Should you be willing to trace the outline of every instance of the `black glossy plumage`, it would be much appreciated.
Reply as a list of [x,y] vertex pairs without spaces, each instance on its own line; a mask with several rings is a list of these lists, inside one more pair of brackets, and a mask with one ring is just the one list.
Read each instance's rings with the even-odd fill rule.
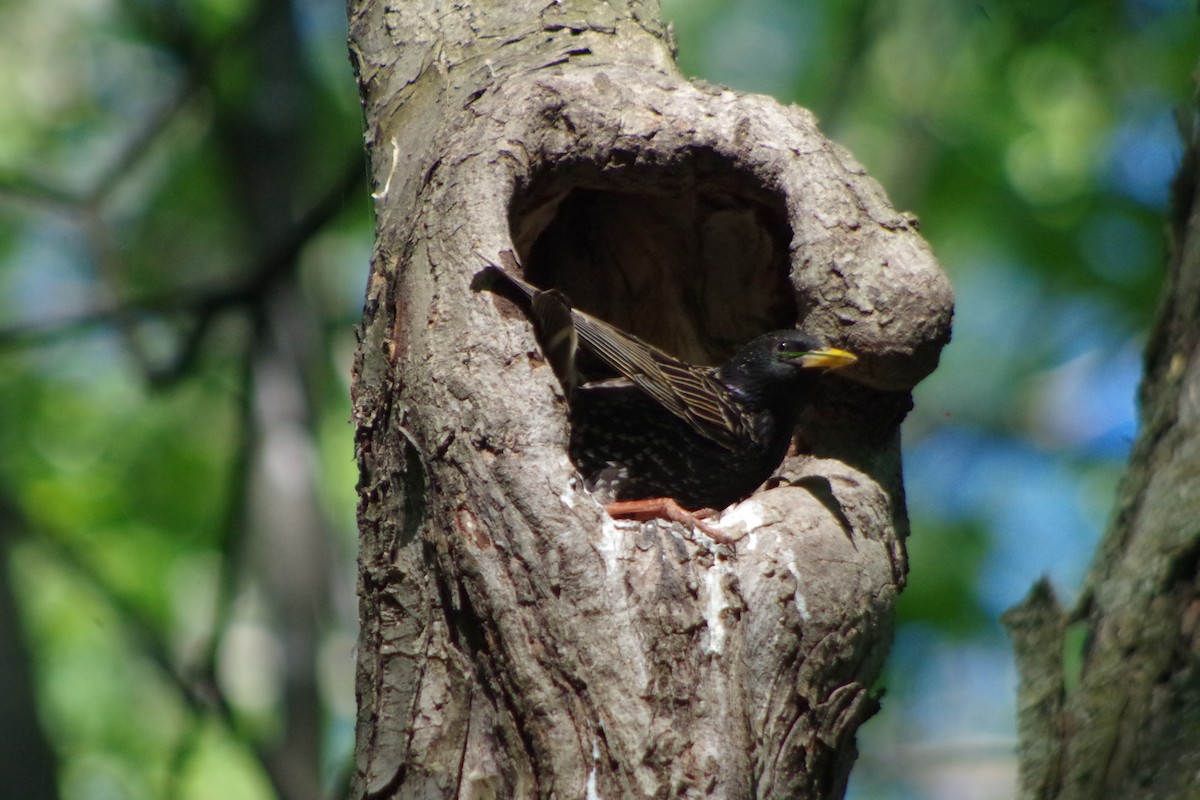
[[[784,457],[802,404],[819,369],[853,364],[855,357],[847,352],[823,347],[815,338],[795,330],[776,331],[755,338],[718,369],[686,364],[594,317],[574,309],[558,291],[538,289],[492,265],[477,273],[471,287],[490,290],[516,303],[535,323],[543,349],[568,393],[572,427],[570,455],[590,488],[604,491],[613,500],[671,498],[686,509],[722,508],[749,495],[772,474]],[[578,371],[578,351],[588,352],[620,378],[590,383]]]

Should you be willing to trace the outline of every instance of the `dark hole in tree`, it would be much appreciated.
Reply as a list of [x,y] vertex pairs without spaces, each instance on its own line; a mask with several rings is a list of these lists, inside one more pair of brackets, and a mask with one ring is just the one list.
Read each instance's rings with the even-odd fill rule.
[[689,362],[717,364],[759,333],[796,325],[797,299],[788,279],[790,231],[782,197],[710,152],[667,167],[626,166],[603,174],[594,167],[575,165],[547,170],[536,176],[514,201],[510,210],[511,234],[530,282],[560,289],[579,307]]

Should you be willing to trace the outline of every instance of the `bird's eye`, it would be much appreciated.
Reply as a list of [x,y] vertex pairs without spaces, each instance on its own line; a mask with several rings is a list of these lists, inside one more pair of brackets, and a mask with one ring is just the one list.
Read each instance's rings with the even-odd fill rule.
[[781,341],[777,343],[777,351],[783,352],[788,349],[788,345],[785,341]]

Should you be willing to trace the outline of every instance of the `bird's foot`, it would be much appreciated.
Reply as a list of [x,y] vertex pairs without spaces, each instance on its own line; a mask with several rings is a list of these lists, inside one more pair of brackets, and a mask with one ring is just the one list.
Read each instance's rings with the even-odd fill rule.
[[665,519],[698,529],[718,544],[731,545],[745,536],[745,531],[733,534],[722,531],[702,520],[717,513],[715,509],[707,508],[691,511],[684,509],[672,498],[663,497],[638,500],[617,501],[608,504],[604,507],[610,516],[645,521],[653,519]]

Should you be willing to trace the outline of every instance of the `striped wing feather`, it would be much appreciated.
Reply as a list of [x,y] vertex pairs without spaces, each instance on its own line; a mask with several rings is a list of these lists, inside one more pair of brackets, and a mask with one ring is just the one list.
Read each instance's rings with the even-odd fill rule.
[[[551,350],[571,353],[567,360],[573,359],[576,336],[566,331],[568,315],[579,341],[615,371],[631,381],[668,411],[686,422],[700,434],[720,445],[732,449],[745,440],[747,423],[724,385],[714,377],[712,369],[686,364],[590,315],[572,308],[559,291],[539,289],[490,264],[474,277],[471,288],[495,291],[520,305],[535,317]],[[561,364],[569,385],[568,390],[574,389],[574,369]],[[560,353],[547,353],[553,363],[563,361]]]
[[732,448],[743,438],[745,421],[730,397],[727,388],[716,379],[710,369],[687,364],[585,313],[572,309],[572,315],[580,341],[612,368],[635,384],[670,412],[685,421],[700,434],[721,445]]

